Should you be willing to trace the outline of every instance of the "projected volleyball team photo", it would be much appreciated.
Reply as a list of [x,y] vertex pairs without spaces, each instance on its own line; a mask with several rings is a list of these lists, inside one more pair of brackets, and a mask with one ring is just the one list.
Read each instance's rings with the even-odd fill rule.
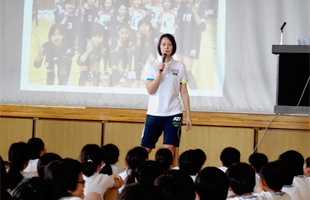
[[32,7],[32,23],[28,25],[31,30],[29,48],[28,85],[36,85],[72,87],[127,88],[145,88],[144,66],[150,61],[159,57],[157,49],[158,40],[161,35],[168,33],[174,36],[178,44],[176,53],[172,58],[185,63],[188,77],[188,85],[190,90],[213,90],[215,81],[218,15],[218,0],[57,0],[53,1],[47,0],[33,0]]

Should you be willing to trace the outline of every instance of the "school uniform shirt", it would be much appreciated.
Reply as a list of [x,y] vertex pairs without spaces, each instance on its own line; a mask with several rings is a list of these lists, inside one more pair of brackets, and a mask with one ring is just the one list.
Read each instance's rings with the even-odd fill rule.
[[179,166],[175,166],[177,167],[173,167],[172,170],[180,170]]
[[115,184],[114,178],[110,176],[105,174],[101,174],[97,172],[92,175],[93,176],[88,177],[84,175],[83,174],[83,178],[85,182],[84,191],[84,196],[91,192],[95,192],[103,196],[107,189],[112,188]]
[[28,165],[23,171],[26,172],[37,172],[37,166],[39,159],[31,159],[33,160],[29,160]]
[[79,197],[75,197],[70,196],[66,197],[63,197],[58,200],[83,200],[83,199]]
[[89,54],[87,58],[83,63],[80,59],[80,58],[86,51],[87,45],[87,41],[86,39],[80,42],[79,49],[78,65],[82,66],[86,65],[87,66],[91,66],[95,63],[97,63],[99,64],[101,60],[102,60],[105,53],[105,49],[107,45],[107,39],[106,41],[103,37],[101,44],[96,48],[93,48],[91,52]]
[[190,175],[191,179],[192,177],[193,182],[195,182],[197,175]]
[[[222,170],[225,174],[228,168],[224,166],[222,167],[218,167],[218,169]],[[227,197],[229,197],[235,195],[234,192],[233,192],[229,190],[228,189]]]
[[255,179],[256,183],[253,191],[256,191],[256,188],[259,186],[260,182],[260,173],[256,173],[255,175]]
[[[85,13],[83,17],[84,20],[83,23],[80,23],[80,30],[81,30],[79,34],[80,34],[80,38],[82,39],[86,38],[88,34],[91,29],[91,24],[97,21],[98,19],[98,15],[99,9],[96,7],[95,7],[91,9],[86,9],[84,4],[84,6],[83,7],[85,11]],[[81,15],[81,13],[78,14]],[[79,18],[80,20],[80,15]]]
[[129,9],[129,14],[131,18],[130,26],[132,30],[137,30],[135,31],[139,30],[138,25],[139,21],[145,17],[146,15],[146,11],[141,9],[138,11],[134,9],[131,6]]
[[118,29],[121,24],[126,24],[130,25],[130,19],[129,15],[127,15],[123,18],[125,19],[119,20],[120,19],[116,16],[114,14],[111,18],[110,24],[113,25],[109,27],[110,33],[111,36],[115,36],[116,38],[118,31]]
[[264,197],[268,200],[293,200],[287,193],[283,192],[279,192],[267,191],[269,192],[262,191],[264,192],[253,194],[259,196]]
[[251,194],[252,195],[241,196],[239,197],[227,198],[227,200],[268,200],[268,199],[262,196]]
[[150,9],[152,11],[151,16],[151,23],[153,28],[158,28],[158,26],[157,21],[158,23],[159,19],[161,12],[163,12],[163,8],[162,4],[160,4],[156,6],[154,6],[150,4],[146,4],[145,7],[146,9]]
[[163,33],[168,33],[174,35],[176,30],[177,18],[177,12],[173,10],[169,11],[171,12],[167,12],[163,13],[161,26],[160,27],[160,32]]
[[310,177],[307,177],[307,178],[310,183]]
[[[75,45],[75,43],[77,35],[79,28],[80,23],[79,22],[79,18],[75,15],[73,15],[68,17],[64,25],[65,26],[67,31],[66,32],[66,40],[69,40],[72,45]],[[65,16],[65,14],[63,13],[60,14],[55,16],[55,21],[60,24],[63,20]]]
[[126,184],[127,178],[131,173],[131,170],[127,168],[124,172],[120,173],[119,175],[125,183],[122,187],[118,189],[119,191],[120,194],[121,192],[124,188]]
[[299,189],[301,196],[303,200],[309,200],[310,198],[310,183],[305,175],[298,175],[300,176],[295,176],[293,181],[293,185]]
[[302,200],[302,199],[299,189],[293,185],[284,185],[281,190],[281,191],[286,193],[289,194],[292,200]]
[[222,170],[225,174],[228,168],[224,166],[222,167],[218,167],[218,169]]
[[98,16],[97,23],[101,24],[105,30],[108,30],[109,28],[109,23],[111,19],[111,16],[108,12],[107,14],[104,10],[99,12],[98,11]]
[[[149,95],[149,100],[147,114],[154,116],[170,116],[182,113],[182,110],[180,96],[180,90],[181,84],[184,84],[188,82],[188,79],[185,65],[182,63],[171,58],[169,62],[165,64],[165,68],[162,73],[161,80],[157,90],[153,95]],[[146,64],[145,69],[145,73],[146,81],[153,81],[159,73],[157,69],[157,65],[162,62],[162,57],[159,57]]]

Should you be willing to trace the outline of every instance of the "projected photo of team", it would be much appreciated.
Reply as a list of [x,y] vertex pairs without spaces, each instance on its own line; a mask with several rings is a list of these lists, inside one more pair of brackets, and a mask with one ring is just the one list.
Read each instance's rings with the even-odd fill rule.
[[57,0],[53,1],[47,0],[33,0],[31,32],[29,73],[29,85],[52,85],[73,86],[134,88],[145,88],[144,66],[148,62],[158,57],[157,44],[161,35],[168,33],[175,37],[177,44],[177,50],[173,58],[184,63],[187,70],[189,90],[213,90],[216,52],[218,0]]

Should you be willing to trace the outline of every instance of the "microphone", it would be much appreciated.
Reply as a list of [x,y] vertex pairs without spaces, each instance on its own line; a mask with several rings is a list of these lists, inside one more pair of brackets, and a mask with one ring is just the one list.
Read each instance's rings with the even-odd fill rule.
[[285,21],[280,29],[282,32],[284,28],[286,24],[286,23]]
[[[164,64],[167,56],[167,55],[168,54],[163,54],[162,57],[162,61]],[[164,69],[159,70],[162,72],[163,70]]]

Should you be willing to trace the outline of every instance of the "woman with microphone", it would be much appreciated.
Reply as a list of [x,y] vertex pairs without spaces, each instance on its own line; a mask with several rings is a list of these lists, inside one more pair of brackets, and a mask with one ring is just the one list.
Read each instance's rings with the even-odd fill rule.
[[188,76],[187,78],[186,68],[184,64],[173,59],[172,57],[176,51],[177,48],[175,40],[173,36],[169,34],[165,34],[160,37],[157,48],[158,48],[158,52],[161,57],[153,60],[146,64],[145,69],[146,87],[149,94],[150,94],[146,120],[141,141],[141,146],[147,149],[149,154],[153,148],[161,135],[164,131],[164,148],[168,148],[172,153],[174,157],[175,154],[175,147],[179,147],[183,117],[181,103],[179,96],[180,93],[186,112],[186,131],[191,130],[190,103],[187,88]]

